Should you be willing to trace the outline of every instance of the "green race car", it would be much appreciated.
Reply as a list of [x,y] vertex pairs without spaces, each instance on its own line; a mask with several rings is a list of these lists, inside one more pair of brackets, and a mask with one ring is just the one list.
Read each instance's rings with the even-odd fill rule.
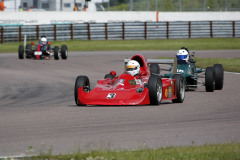
[[[171,65],[170,72],[163,75],[163,77],[168,78],[172,78],[172,77],[175,73],[180,74],[184,77],[186,91],[187,90],[197,89],[198,86],[205,86],[206,91],[208,92],[212,92],[215,90],[222,90],[224,81],[224,70],[222,64],[216,64],[212,67],[207,67],[206,69],[198,68],[197,68],[195,64],[197,62],[192,58],[194,57],[194,53],[192,53],[189,57],[187,61],[180,58],[181,59],[176,60],[175,64]],[[151,68],[152,72],[158,74],[157,72],[161,71],[160,70],[159,66],[155,64],[152,64]],[[204,78],[205,80],[206,81],[202,81],[198,78]],[[174,67],[178,67],[175,70]]]

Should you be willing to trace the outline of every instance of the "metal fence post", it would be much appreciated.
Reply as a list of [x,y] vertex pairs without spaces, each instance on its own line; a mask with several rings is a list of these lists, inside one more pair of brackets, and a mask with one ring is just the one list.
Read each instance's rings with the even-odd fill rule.
[[213,38],[213,32],[212,25],[212,21],[210,21],[210,37]]
[[189,20],[188,24],[189,32],[189,38],[191,38],[191,22]]
[[19,42],[21,42],[21,26],[19,26]]
[[36,25],[36,35],[38,41],[39,39],[39,25]]
[[57,39],[57,32],[56,25],[54,25],[54,41],[58,40]]
[[125,23],[123,21],[122,26],[122,39],[125,40]]
[[144,38],[147,39],[147,22],[144,22],[145,26]]
[[167,26],[166,31],[166,38],[169,39],[169,22],[166,22],[166,28]]
[[3,45],[4,39],[3,40],[4,37],[3,32],[4,30],[2,26],[1,29],[1,42]]
[[70,25],[71,33],[71,40],[73,40],[73,24]]
[[108,40],[108,27],[107,29],[108,26],[106,22],[105,25],[105,40]]
[[235,21],[233,21],[232,24],[233,34],[233,38],[235,38]]
[[88,30],[88,40],[92,39],[91,38],[90,28],[90,24],[88,22],[88,28],[87,26]]

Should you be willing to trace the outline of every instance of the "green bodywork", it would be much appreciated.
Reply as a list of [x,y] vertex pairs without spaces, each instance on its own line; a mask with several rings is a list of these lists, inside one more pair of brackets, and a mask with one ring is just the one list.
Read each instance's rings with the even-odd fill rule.
[[[200,68],[196,68],[195,63],[196,62],[187,62],[183,63],[178,61],[177,64],[177,74],[182,74],[184,78],[186,87],[188,88],[192,87],[190,88],[197,88],[198,82],[198,73],[201,73],[203,70]],[[173,74],[173,66],[171,66],[170,71],[169,73],[165,74],[164,75],[165,78],[172,78]]]

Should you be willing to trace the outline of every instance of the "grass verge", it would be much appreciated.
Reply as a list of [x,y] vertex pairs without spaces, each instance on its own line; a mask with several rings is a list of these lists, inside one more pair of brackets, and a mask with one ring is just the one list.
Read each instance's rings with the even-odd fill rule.
[[213,66],[215,64],[222,64],[224,68],[224,71],[235,72],[236,72],[240,73],[240,58],[227,59],[219,58],[195,58],[196,60],[196,66],[202,68],[206,68],[210,66]]
[[[53,41],[51,46],[60,46],[65,43],[68,47],[69,51],[112,51],[145,50],[177,50],[182,47],[185,46],[194,50],[221,50],[240,49],[240,39],[236,38],[215,38],[211,39],[210,38],[206,39],[185,39],[151,40],[84,40],[62,41]],[[18,50],[18,46],[24,43],[4,43],[0,45],[0,53],[16,53]]]
[[94,151],[87,153],[78,152],[73,154],[63,155],[58,155],[54,156],[49,154],[28,158],[35,160],[41,159],[56,160],[89,160],[240,160],[240,143],[231,143],[229,144],[208,145],[198,146],[176,147],[167,147],[156,149],[142,149],[134,151]]

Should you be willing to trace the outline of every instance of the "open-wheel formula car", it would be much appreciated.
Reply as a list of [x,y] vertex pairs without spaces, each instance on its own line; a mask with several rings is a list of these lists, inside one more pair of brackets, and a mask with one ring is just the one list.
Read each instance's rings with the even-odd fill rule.
[[[54,57],[55,60],[59,60],[59,55],[61,55],[62,59],[64,59],[66,60],[68,56],[68,53],[67,46],[62,44],[61,49],[59,53],[59,48],[60,47],[56,46],[53,48],[51,47],[51,43],[46,41],[43,41],[42,42],[42,38],[44,40],[45,37],[41,37],[41,42],[40,40],[36,45],[33,43],[35,42],[31,42],[31,44],[27,44],[24,51],[24,46],[22,45],[19,46],[18,53],[19,59],[24,59],[24,57],[28,59],[49,59],[53,57]],[[35,48],[34,46],[34,50],[32,46],[35,45]]]
[[[206,69],[198,68],[197,68],[195,64],[196,62],[193,58],[195,53],[193,52],[192,54],[186,55],[190,57],[188,59],[186,56],[181,58],[177,60],[177,74],[181,74],[184,78],[185,84],[187,90],[193,89],[197,89],[198,86],[205,86],[206,93],[207,92],[212,92],[215,90],[222,90],[224,81],[224,70],[222,64],[215,64],[211,67],[207,67]],[[163,75],[165,76],[163,77],[170,78],[175,74],[172,66],[169,73]],[[183,47],[182,49],[187,51],[188,52],[189,52],[187,48]],[[206,81],[202,81],[198,78],[202,78]],[[178,51],[182,52],[181,50]],[[181,56],[184,54],[180,55]]]
[[[123,74],[117,75],[115,71],[111,71],[110,73],[105,75],[104,79],[98,80],[94,89],[90,89],[90,82],[88,77],[81,75],[76,78],[75,85],[75,101],[78,106],[87,105],[145,105],[149,104],[154,105],[160,105],[161,101],[170,100],[174,103],[183,103],[185,96],[185,90],[184,79],[181,74],[176,74],[171,78],[162,78],[161,75],[153,73],[150,71],[156,69],[156,63],[162,63],[162,60],[153,61],[150,59],[147,60],[144,56],[140,55],[136,55],[129,59],[125,59],[128,63],[133,62],[139,64],[139,70],[138,74],[132,75],[130,72],[138,69],[138,66],[133,68],[133,65],[126,65],[126,70]],[[150,63],[154,63],[151,68]]]

